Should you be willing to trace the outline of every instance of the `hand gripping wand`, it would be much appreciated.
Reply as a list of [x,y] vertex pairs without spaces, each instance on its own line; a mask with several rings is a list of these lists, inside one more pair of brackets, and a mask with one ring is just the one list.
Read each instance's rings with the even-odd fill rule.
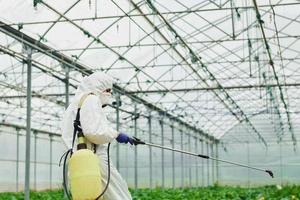
[[274,177],[273,172],[270,170],[268,170],[251,166],[239,163],[226,160],[216,158],[206,155],[198,154],[190,152],[177,149],[163,146],[151,143],[149,143],[142,141],[139,139],[135,137],[133,137],[133,141],[134,145],[145,145],[149,146],[163,149],[168,150],[185,154],[202,158],[207,159],[214,160],[220,162],[226,163],[242,167],[250,169],[264,172],[271,176],[273,179]]

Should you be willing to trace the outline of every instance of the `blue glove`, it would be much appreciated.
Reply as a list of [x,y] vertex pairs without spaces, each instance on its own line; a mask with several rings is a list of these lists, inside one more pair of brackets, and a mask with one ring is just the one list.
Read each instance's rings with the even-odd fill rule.
[[127,144],[129,142],[132,146],[133,144],[133,139],[130,137],[125,133],[120,132],[117,138],[116,139],[119,143],[123,143]]

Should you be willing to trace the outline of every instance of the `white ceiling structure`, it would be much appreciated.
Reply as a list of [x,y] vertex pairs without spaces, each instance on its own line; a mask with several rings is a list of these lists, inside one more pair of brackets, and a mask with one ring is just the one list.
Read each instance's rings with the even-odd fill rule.
[[[0,64],[1,69],[0,80],[1,97],[0,110],[2,123],[25,125],[26,119],[26,65],[27,53],[24,49],[25,41],[16,40],[6,28],[11,27],[25,34],[67,56],[75,63],[80,63],[93,71],[102,70],[114,77],[118,86],[124,90],[152,104],[185,122],[218,139],[227,134],[234,140],[240,141],[251,140],[264,144],[285,139],[295,143],[299,134],[300,90],[300,40],[300,2],[295,0],[241,0],[184,0],[161,1],[155,0],[42,0],[18,0],[12,1],[0,0]],[[64,109],[65,99],[65,86],[64,82],[66,71],[65,65],[50,57],[53,52],[42,53],[35,50],[31,58],[34,65],[32,77],[33,94],[32,127],[59,133],[59,122]],[[82,74],[71,69],[70,74],[71,94],[82,78]],[[134,110],[129,100],[122,108],[129,111]],[[240,133],[230,132],[236,126],[242,126]],[[142,113],[148,112],[140,108]]]

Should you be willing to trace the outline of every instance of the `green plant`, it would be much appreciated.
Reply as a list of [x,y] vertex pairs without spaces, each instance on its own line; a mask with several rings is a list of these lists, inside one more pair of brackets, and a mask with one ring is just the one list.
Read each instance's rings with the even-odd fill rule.
[[[300,186],[293,185],[281,187],[271,186],[260,187],[252,188],[248,188],[234,187],[214,185],[214,186],[194,188],[190,188],[164,189],[160,188],[150,189],[130,189],[131,195],[132,193],[133,200],[225,200],[229,199],[234,200],[279,200],[300,200]],[[64,199],[63,190],[55,190],[53,191],[42,191],[38,192],[32,191],[30,195],[32,200],[60,200]],[[0,200],[24,200],[24,193],[0,193]]]

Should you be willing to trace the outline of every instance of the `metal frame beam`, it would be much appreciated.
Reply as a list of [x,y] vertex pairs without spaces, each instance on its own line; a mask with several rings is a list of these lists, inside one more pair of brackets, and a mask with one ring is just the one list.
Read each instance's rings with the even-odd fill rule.
[[[199,88],[184,88],[168,90],[140,90],[127,92],[130,94],[147,93],[166,93],[171,91],[172,92],[182,92],[201,91],[206,91],[215,90],[219,90],[222,88],[218,87],[203,87]],[[278,84],[257,84],[255,85],[247,85],[229,86],[223,86],[223,88],[227,90],[236,89],[253,89],[271,87],[278,87]],[[288,83],[284,84],[280,84],[281,87],[296,87],[300,86],[300,83]]]
[[25,157],[26,155],[25,164],[25,184],[24,192],[25,200],[29,200],[30,198],[30,156],[31,150],[30,152],[31,140],[31,104],[32,86],[31,81],[32,81],[31,77],[32,73],[32,63],[31,61],[33,50],[27,47],[26,48],[26,52],[28,56],[27,67],[27,86],[26,84],[27,90],[27,97],[26,104],[27,102],[26,117],[26,144]]
[[283,92],[281,87],[279,81],[275,68],[273,59],[271,54],[271,50],[267,38],[266,40],[266,36],[263,23],[256,0],[253,0],[254,8],[255,6],[256,17],[260,27],[262,36],[263,36],[263,39],[267,53],[269,60],[269,65],[271,66],[276,82],[277,83],[280,95],[280,98],[284,106],[286,113],[289,130],[292,136],[292,140],[294,141],[294,147],[297,143],[296,138],[293,131],[293,128],[287,102],[285,101]]
[[[218,90],[221,88],[217,87],[203,87],[199,88],[183,88],[168,90],[145,90],[129,91],[124,94],[129,94],[148,93],[166,93],[170,91],[173,92],[184,92],[201,91]],[[276,84],[258,84],[254,85],[249,85],[229,86],[223,86],[223,88],[227,90],[244,89],[255,89],[271,87],[278,87],[278,85]],[[66,93],[62,93],[42,94],[37,94],[35,93],[31,96],[34,97],[40,98],[47,97],[59,97],[66,96]],[[0,99],[7,99],[22,98],[26,98],[26,95],[4,95],[0,97]],[[286,83],[284,84],[280,84],[281,87],[299,87],[300,83]],[[69,93],[69,95],[73,96],[75,94],[73,93]]]
[[[56,136],[57,137],[61,137],[61,134],[56,133],[47,131],[34,128],[31,128],[32,132],[48,135]],[[26,130],[26,126],[23,126],[11,123],[6,123],[0,122],[0,126],[3,126],[17,129],[18,130]]]
[[[124,17],[140,17],[157,15],[154,13],[147,13],[143,14],[139,14],[121,15],[104,16],[98,17],[92,17],[76,18],[72,19],[73,22],[80,21],[80,22],[85,21],[105,20],[110,19],[118,19]],[[192,9],[173,11],[165,12],[161,12],[162,15],[170,15],[174,14],[193,13],[206,12],[223,11],[227,11],[232,9],[229,7],[218,7],[220,8],[216,8],[196,9]],[[21,23],[23,26],[30,25],[46,24],[53,23],[63,23],[68,21],[64,19],[59,19],[57,20],[36,21],[34,22],[25,22]],[[258,7],[263,8],[273,7],[292,6],[299,5],[300,3],[295,2],[293,3],[289,3],[271,4],[267,4],[261,5]],[[245,9],[252,9],[255,7],[251,6],[235,6],[234,8],[242,10]],[[8,25],[13,26],[17,26],[21,24],[19,23],[9,23]]]
[[[231,97],[226,91],[220,83],[204,64],[201,60],[201,59],[182,38],[176,31],[169,23],[160,13],[150,0],[147,1],[147,2],[150,9],[159,16],[160,19],[166,24],[168,28],[175,36],[185,48],[189,51],[192,62],[196,64],[209,76],[212,81],[216,82],[218,86],[220,89],[220,93],[214,92],[216,96],[225,107],[232,113],[235,118],[239,121],[245,120],[250,127],[258,137],[259,141],[263,143],[266,148],[267,144],[264,138],[258,131],[251,122],[240,107]],[[172,46],[172,47],[177,54],[182,58],[182,60],[186,62],[191,70],[208,86],[209,86],[206,79],[200,75],[196,69],[180,54],[176,48]],[[133,0],[129,0],[135,7],[136,5],[131,1]],[[142,11],[138,9],[140,13]],[[237,110],[236,112],[233,110]],[[164,38],[163,34],[162,37]],[[223,98],[221,97],[224,96]]]
[[[58,52],[50,47],[17,30],[11,27],[0,21],[0,31],[21,42],[26,44],[32,48],[58,61],[79,72],[85,75],[93,74],[93,70],[87,66],[75,61],[62,53]],[[183,124],[202,135],[211,140],[217,140],[214,137],[200,130],[196,127],[192,126],[173,115],[161,108],[160,108],[153,104],[133,94],[129,94],[126,90],[119,86],[114,83],[114,89],[120,93],[126,95],[134,101],[138,103],[142,103],[147,107],[157,112],[162,113],[167,117],[179,123]],[[100,39],[95,38],[98,40]]]

